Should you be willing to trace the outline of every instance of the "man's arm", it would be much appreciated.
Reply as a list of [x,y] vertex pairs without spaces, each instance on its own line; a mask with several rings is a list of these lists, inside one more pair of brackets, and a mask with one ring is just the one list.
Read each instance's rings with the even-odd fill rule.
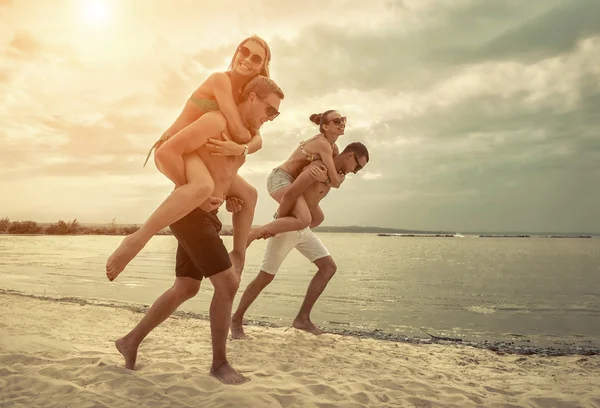
[[250,129],[250,132],[252,136],[250,140],[247,144],[248,148],[247,154],[251,154],[256,152],[262,148],[262,138],[259,130],[257,129]]
[[312,185],[317,182],[311,175],[310,171],[304,170],[297,178],[288,190],[283,195],[278,211],[278,218],[280,218],[288,215],[294,207],[298,198]]
[[156,159],[162,166],[164,174],[175,183],[177,187],[186,184],[185,170],[183,156],[194,152],[205,144],[209,137],[219,137],[221,133],[226,127],[226,120],[220,112],[209,112],[168,139],[155,153]]

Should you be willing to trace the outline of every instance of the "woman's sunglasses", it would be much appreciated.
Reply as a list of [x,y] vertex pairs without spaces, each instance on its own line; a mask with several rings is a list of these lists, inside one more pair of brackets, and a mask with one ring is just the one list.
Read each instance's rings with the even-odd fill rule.
[[239,49],[239,53],[241,54],[243,58],[246,58],[251,55],[250,60],[253,64],[257,64],[257,65],[262,63],[263,59],[260,55],[256,54],[252,54],[250,50],[246,47],[242,45]]
[[327,123],[333,122],[334,124],[339,126],[341,124],[346,124],[347,120],[347,118],[345,117],[339,117],[337,118],[332,119]]

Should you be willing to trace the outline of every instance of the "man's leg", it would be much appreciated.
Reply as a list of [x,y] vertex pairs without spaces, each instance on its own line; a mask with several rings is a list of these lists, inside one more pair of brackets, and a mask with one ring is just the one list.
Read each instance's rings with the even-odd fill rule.
[[197,294],[200,287],[200,280],[187,277],[177,277],[172,287],[160,296],[155,302],[135,328],[126,335],[115,342],[116,347],[125,359],[125,367],[132,370],[134,369],[139,345],[150,332],[167,318],[183,303]]
[[206,277],[210,279],[215,289],[210,308],[210,317],[213,358],[210,374],[225,384],[239,384],[248,380],[229,365],[227,360],[226,351],[226,346],[233,300],[239,286],[239,278],[233,267],[228,253],[219,234],[221,224],[215,212],[207,213],[200,210],[195,210],[182,220],[172,225],[171,229],[181,245],[189,256],[190,263]]
[[214,293],[210,308],[210,318],[213,356],[213,360],[210,372],[211,375],[226,384],[241,384],[249,380],[233,368],[228,362],[226,351],[227,341],[230,325],[230,319],[233,301],[239,285],[239,278],[233,267],[222,272],[209,277],[214,287]]
[[331,256],[327,256],[314,262],[319,269],[309,284],[305,298],[298,314],[293,323],[293,327],[318,335],[323,333],[310,319],[310,313],[314,305],[335,273],[337,268]]
[[318,267],[318,271],[309,284],[305,298],[298,314],[293,323],[293,327],[318,335],[322,333],[320,329],[311,321],[310,314],[314,305],[324,290],[330,280],[336,272],[337,267],[329,252],[320,239],[309,228],[303,235],[300,241],[296,247],[301,253]]
[[261,270],[257,276],[250,282],[244,291],[237,309],[231,319],[231,334],[234,339],[240,339],[245,338],[245,334],[243,330],[243,318],[247,310],[266,286],[274,279],[275,275],[267,273]]
[[279,268],[289,253],[299,241],[301,234],[297,231],[293,231],[277,235],[269,239],[267,245],[260,272],[257,276],[248,286],[245,290],[240,301],[238,308],[235,313],[231,318],[231,330],[233,338],[240,339],[245,337],[243,329],[243,318],[246,311],[265,287],[272,281]]

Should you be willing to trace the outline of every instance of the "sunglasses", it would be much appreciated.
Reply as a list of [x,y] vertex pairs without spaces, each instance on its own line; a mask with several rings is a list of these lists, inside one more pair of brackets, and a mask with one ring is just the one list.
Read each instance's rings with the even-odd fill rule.
[[335,118],[328,121],[328,123],[332,122],[336,125],[344,124],[345,125],[347,121],[347,118],[345,117],[338,117],[340,118]]
[[241,54],[243,58],[246,58],[251,55],[250,60],[252,63],[257,65],[262,63],[263,59],[260,55],[256,54],[252,54],[250,50],[245,46],[241,46],[239,49],[239,53]]
[[353,156],[355,160],[356,164],[356,166],[353,172],[355,174],[363,168],[363,166],[361,166],[355,153]]
[[266,113],[269,119],[270,120],[274,120],[280,113],[278,110],[263,99],[257,95],[255,96],[267,106]]

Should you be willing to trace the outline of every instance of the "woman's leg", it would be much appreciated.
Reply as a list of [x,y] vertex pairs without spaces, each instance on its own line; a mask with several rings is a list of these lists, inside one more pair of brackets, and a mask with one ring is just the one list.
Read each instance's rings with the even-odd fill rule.
[[[307,204],[303,196],[300,196],[291,212],[291,216],[282,217],[262,226],[251,230],[248,236],[248,246],[254,240],[267,237],[286,232],[300,230],[309,226],[311,222],[311,214]],[[272,196],[279,204],[285,193],[291,185],[287,185],[274,192]]]
[[[186,176],[188,183],[175,189],[147,220],[138,231],[125,237],[120,245],[108,259],[106,267],[107,276],[112,282],[127,265],[143,248],[148,241],[157,233],[190,213],[194,208],[198,207],[208,199],[214,190],[214,182],[203,161],[196,153],[184,157]],[[156,167],[161,168],[159,162]]]
[[323,222],[325,217],[323,212],[321,208],[317,205],[316,207],[311,210],[311,219],[310,228],[314,228],[318,226]]
[[240,175],[237,175],[230,187],[227,195],[237,197],[243,201],[241,210],[232,215],[233,232],[233,249],[230,255],[234,264],[234,268],[239,278],[244,267],[248,235],[250,231],[253,219],[258,196],[257,190],[243,179]]

